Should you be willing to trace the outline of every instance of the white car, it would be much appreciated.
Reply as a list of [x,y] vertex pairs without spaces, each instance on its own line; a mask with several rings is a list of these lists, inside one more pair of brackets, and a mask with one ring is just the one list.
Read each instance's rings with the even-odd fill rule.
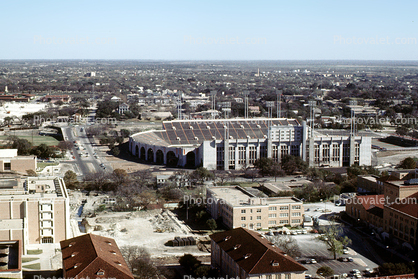
[[314,259],[311,259],[310,262],[312,264],[316,264],[318,262]]

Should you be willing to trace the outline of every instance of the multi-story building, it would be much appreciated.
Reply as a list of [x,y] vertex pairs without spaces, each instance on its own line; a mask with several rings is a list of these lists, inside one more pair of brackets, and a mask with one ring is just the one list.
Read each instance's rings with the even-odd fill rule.
[[211,235],[211,267],[219,270],[220,274],[224,276],[226,275],[232,278],[282,279],[304,279],[306,268],[271,243],[256,232],[241,228],[231,230],[217,233]]
[[377,228],[382,228],[387,235],[391,238],[396,238],[398,241],[406,243],[405,245],[411,248],[416,246],[416,230],[418,219],[418,179],[415,178],[415,170],[411,171],[405,170],[401,171],[392,172],[390,176],[382,177],[377,179],[375,188],[383,193],[380,195],[367,195],[354,197],[352,200],[347,201],[346,206],[346,210],[347,214],[356,219],[367,223]]
[[26,173],[27,170],[31,170],[36,171],[37,165],[37,157],[32,155],[33,156],[18,156],[18,149],[0,149],[0,172],[13,172]]
[[26,178],[0,179],[0,239],[5,240],[21,240],[24,252],[32,245],[38,247],[36,244],[59,244],[60,241],[70,237],[70,221],[69,200],[66,188],[63,179],[55,177],[30,177]]
[[273,227],[286,226],[284,225],[297,226],[302,225],[303,221],[303,215],[304,211],[303,202],[294,197],[281,197],[261,198],[256,196],[243,188],[239,186],[230,186],[226,187],[207,187],[207,191],[206,195],[207,201],[207,210],[214,219],[222,218],[224,224],[229,228],[236,228],[241,227],[253,230],[258,229],[267,229]]
[[360,165],[371,165],[371,138],[367,136],[352,136],[344,130],[317,130],[312,133],[304,120],[301,124],[295,119],[276,118],[272,119],[264,118],[249,118],[243,119],[184,120],[164,121],[162,130],[156,130],[141,132],[131,136],[129,142],[129,149],[132,154],[149,163],[166,164],[172,166],[179,166],[194,167],[200,164],[207,169],[218,169],[222,170],[237,169],[252,165],[258,159],[264,157],[272,158],[279,163],[284,155],[300,156],[311,166],[325,166],[336,167],[349,166],[356,163]]
[[81,236],[62,241],[61,242],[61,247],[63,262],[63,278],[107,278],[130,279],[134,278],[119,249],[116,243],[113,239],[92,234],[86,234]]

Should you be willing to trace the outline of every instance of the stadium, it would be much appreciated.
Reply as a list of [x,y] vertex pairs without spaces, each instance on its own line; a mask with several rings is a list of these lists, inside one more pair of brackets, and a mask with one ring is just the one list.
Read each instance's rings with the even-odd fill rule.
[[371,165],[371,137],[366,135],[356,135],[344,130],[312,130],[303,120],[301,124],[297,119],[277,118],[249,118],[245,119],[178,120],[162,122],[162,130],[153,130],[136,133],[129,138],[129,149],[132,154],[145,162],[166,165],[170,167],[178,167],[193,168],[201,166],[211,170],[217,169],[221,170],[240,169],[251,165],[258,159],[262,157],[272,158],[279,162],[285,154],[300,156],[312,166],[325,167],[339,167],[348,166],[356,163],[360,165]]

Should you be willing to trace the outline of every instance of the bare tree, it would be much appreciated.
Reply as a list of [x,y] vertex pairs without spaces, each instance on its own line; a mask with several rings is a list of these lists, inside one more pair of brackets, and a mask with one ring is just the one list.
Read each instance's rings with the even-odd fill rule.
[[269,236],[268,239],[269,241],[278,247],[291,257],[300,257],[301,255],[301,251],[299,246],[297,243],[296,239],[289,235],[275,235],[273,236]]
[[120,250],[124,258],[135,277],[142,279],[157,278],[158,273],[158,269],[154,265],[151,259],[149,252],[143,247],[133,245],[131,246],[120,246]]

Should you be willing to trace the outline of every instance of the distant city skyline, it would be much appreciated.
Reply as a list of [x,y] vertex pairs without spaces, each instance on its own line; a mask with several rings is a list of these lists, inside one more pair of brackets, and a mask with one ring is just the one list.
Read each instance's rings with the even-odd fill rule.
[[418,1],[360,1],[340,2],[327,0],[319,1],[230,1],[226,2],[174,1],[163,0],[157,1],[79,1],[63,2],[26,0],[1,2],[0,6],[3,12],[0,21],[3,27],[0,48],[0,59],[117,59],[162,60],[418,60],[418,22],[416,13]]

